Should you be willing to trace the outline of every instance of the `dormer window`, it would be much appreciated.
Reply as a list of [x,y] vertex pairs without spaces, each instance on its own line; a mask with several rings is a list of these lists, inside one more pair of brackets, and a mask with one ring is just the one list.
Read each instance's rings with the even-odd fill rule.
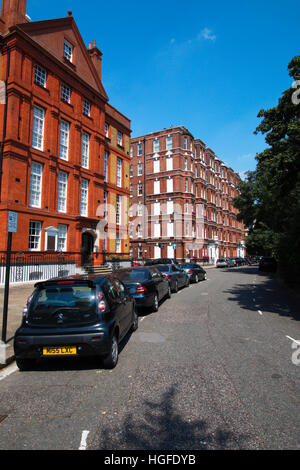
[[68,61],[72,62],[73,56],[73,47],[71,43],[69,43],[65,38],[64,43],[64,56]]

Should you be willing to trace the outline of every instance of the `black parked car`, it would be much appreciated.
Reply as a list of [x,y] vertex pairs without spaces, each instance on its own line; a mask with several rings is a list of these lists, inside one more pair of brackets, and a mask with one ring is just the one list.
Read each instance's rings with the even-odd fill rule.
[[141,267],[134,267],[121,269],[115,272],[115,274],[125,285],[134,299],[137,307],[147,307],[152,308],[153,311],[158,311],[159,303],[162,299],[171,297],[171,289],[168,281],[155,266],[145,266]]
[[178,289],[184,287],[188,286],[190,284],[190,280],[189,277],[183,269],[178,268],[178,266],[173,264],[168,264],[164,265],[157,265],[156,268],[168,279],[172,292],[178,292]]
[[144,265],[147,266],[162,264],[178,264],[178,262],[176,259],[172,258],[160,258],[152,260],[147,260]]
[[239,257],[236,257],[232,259],[235,260],[235,265],[238,266],[242,266],[244,263],[243,259]]
[[262,257],[259,262],[259,271],[274,272],[276,272],[277,268],[277,263],[274,257]]
[[207,278],[206,271],[199,265],[195,263],[185,263],[177,265],[179,268],[184,270],[189,277],[191,282],[198,282],[201,280],[206,280]]
[[96,356],[101,357],[106,368],[112,368],[116,366],[118,359],[118,344],[131,328],[134,332],[138,327],[138,317],[134,300],[125,287],[123,283],[111,274],[95,276],[78,275],[71,277],[59,278],[35,284],[35,290],[27,302],[27,306],[24,310],[22,324],[16,332],[14,340],[14,348],[17,366],[22,370],[29,370],[37,359],[69,357]]

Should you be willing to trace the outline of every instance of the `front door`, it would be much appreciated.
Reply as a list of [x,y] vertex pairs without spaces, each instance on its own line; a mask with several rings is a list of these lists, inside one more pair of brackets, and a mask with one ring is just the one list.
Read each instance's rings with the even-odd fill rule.
[[82,233],[82,244],[81,248],[82,258],[82,264],[83,266],[91,263],[91,253],[93,252],[94,244],[94,238],[90,233],[86,232]]

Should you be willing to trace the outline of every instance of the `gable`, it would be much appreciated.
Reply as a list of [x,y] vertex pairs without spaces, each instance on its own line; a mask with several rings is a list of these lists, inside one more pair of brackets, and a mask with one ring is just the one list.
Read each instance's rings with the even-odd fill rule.
[[[73,18],[69,17],[64,19],[42,21],[23,24],[17,26],[23,31],[33,40],[46,50],[65,66],[69,68],[80,78],[100,93],[105,100],[109,100],[102,84],[99,76],[91,59]],[[64,44],[65,38],[73,47],[73,59],[71,63],[64,59]]]

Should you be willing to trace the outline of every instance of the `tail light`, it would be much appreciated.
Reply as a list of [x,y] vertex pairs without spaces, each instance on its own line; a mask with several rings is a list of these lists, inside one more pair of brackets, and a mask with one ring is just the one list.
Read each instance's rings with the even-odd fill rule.
[[103,294],[101,293],[99,293],[97,297],[98,299],[98,309],[100,313],[101,311],[101,313],[105,312],[106,308],[106,304],[104,300],[103,299]]
[[192,269],[191,271],[190,269],[187,273],[188,275],[192,275],[193,273]]
[[171,279],[171,275],[166,275],[164,276],[168,279]]
[[26,317],[28,311],[29,303],[31,302],[33,295],[30,295],[27,299],[27,301],[25,307],[23,309],[23,316]]
[[142,285],[138,285],[136,288],[136,294],[144,294],[149,292],[147,288],[146,287]]

